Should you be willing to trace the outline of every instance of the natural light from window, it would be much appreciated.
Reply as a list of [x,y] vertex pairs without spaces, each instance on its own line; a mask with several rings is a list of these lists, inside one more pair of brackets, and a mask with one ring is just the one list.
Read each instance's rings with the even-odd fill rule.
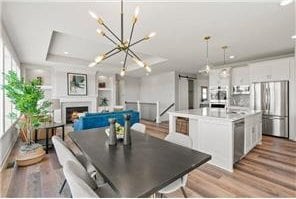
[[[14,59],[11,53],[8,48],[4,44],[2,39],[0,37],[0,73],[1,71],[0,78],[0,85],[2,85],[6,83],[4,77],[4,75],[10,71],[11,70],[15,71],[20,77],[20,68],[17,63]],[[11,103],[9,98],[5,96],[5,91],[2,90],[4,89],[0,89],[0,99],[1,97],[0,104],[0,137],[10,128],[15,121],[10,118],[9,115],[12,112],[16,112],[14,109],[14,105]],[[5,73],[3,76],[3,72]]]

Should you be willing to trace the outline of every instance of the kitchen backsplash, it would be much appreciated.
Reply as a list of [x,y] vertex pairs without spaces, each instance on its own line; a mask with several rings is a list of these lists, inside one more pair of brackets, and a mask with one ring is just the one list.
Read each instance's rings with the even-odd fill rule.
[[230,105],[233,106],[249,107],[250,105],[250,95],[243,94],[241,95],[232,95],[230,99]]

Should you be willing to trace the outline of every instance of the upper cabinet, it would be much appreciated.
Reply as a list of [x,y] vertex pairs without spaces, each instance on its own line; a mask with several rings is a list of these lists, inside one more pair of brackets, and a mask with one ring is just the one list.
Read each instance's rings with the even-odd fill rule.
[[250,78],[251,82],[275,81],[285,80],[289,80],[290,78],[290,58],[282,58],[284,59],[279,59],[261,62],[250,64]]
[[241,67],[236,67],[232,69],[232,84],[233,86],[250,85],[250,81],[249,66],[245,66]]
[[226,70],[226,75],[223,74],[223,69],[214,69],[210,70],[209,75],[209,86],[212,87],[222,87],[226,86],[229,87],[230,85],[230,76],[231,72],[230,68],[225,68]]

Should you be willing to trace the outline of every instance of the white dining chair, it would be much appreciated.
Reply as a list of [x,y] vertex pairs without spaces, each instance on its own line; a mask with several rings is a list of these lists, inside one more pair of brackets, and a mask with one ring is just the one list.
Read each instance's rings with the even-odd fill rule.
[[[175,181],[162,189],[158,192],[161,194],[161,197],[165,194],[171,193],[179,189],[180,188],[185,198],[187,198],[187,195],[184,189],[185,185],[186,186],[188,174],[180,178]],[[178,133],[170,133],[169,135],[165,137],[165,140],[171,142],[188,148],[192,148],[192,139],[188,136]]]
[[92,198],[107,197],[109,198],[118,197],[111,187],[106,183],[100,186],[98,186],[94,180],[90,176],[86,170],[77,164],[77,162],[71,161],[67,161],[64,166],[63,169],[64,174],[68,182],[68,184],[70,188],[71,194],[73,198]]
[[140,123],[136,123],[132,125],[131,128],[131,129],[139,132],[144,133],[146,132],[146,126],[143,124]]
[[66,179],[70,188],[71,193],[73,198],[82,198],[80,197],[87,198],[97,198],[98,196],[95,191],[98,187],[95,182],[89,175],[86,170],[82,167],[76,162],[69,160],[64,164],[63,171]]
[[[64,167],[65,163],[70,160],[74,162],[82,168],[86,170],[92,177],[96,179],[96,183],[99,184],[103,184],[104,182],[103,178],[97,171],[94,167],[94,166],[89,163],[86,158],[81,155],[75,156],[73,152],[68,148],[66,144],[61,138],[57,136],[53,136],[52,139],[53,145],[54,145],[58,160],[61,166]],[[61,194],[63,190],[66,183],[67,183],[66,179],[65,179],[59,191],[60,195]]]

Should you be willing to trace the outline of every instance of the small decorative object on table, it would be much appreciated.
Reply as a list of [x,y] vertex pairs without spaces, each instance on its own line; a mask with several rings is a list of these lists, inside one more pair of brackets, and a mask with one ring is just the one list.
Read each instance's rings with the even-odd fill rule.
[[123,144],[126,145],[131,145],[131,139],[130,124],[130,116],[131,118],[130,114],[126,114],[124,115],[125,121],[124,133],[124,137]]
[[116,129],[115,126],[116,120],[114,118],[110,118],[109,121],[110,125],[109,136],[109,145],[113,146],[116,145],[117,145]]

